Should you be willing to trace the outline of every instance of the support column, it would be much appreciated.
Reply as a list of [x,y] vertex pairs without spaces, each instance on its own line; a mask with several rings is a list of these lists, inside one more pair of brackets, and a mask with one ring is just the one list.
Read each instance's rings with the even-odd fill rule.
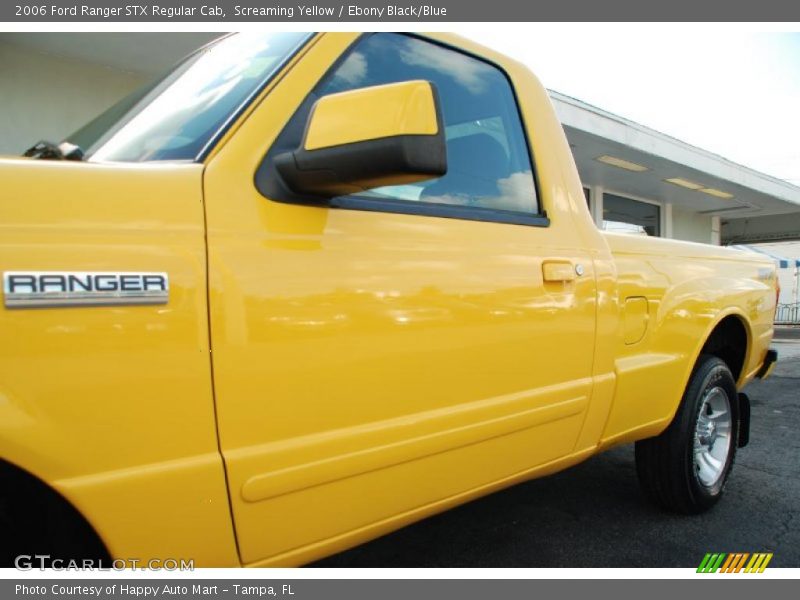
[[721,225],[719,216],[713,216],[711,219],[711,244],[716,245],[721,245]]
[[603,200],[604,188],[601,186],[591,186],[591,196],[592,216],[598,228],[602,230],[603,222]]
[[662,212],[663,218],[663,237],[670,239],[673,239],[673,203],[664,203]]

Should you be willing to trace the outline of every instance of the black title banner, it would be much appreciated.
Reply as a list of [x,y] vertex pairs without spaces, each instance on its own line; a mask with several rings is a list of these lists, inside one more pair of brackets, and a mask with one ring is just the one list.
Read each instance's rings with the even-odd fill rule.
[[640,0],[538,0],[428,0],[424,2],[387,2],[383,0],[317,0],[309,3],[272,0],[211,0],[207,2],[127,0],[4,0],[0,5],[0,21],[7,22],[236,22],[541,22],[619,21],[720,22],[763,22],[800,21],[800,3],[783,0],[761,0],[757,2],[741,0],[671,0],[667,2],[651,2]]

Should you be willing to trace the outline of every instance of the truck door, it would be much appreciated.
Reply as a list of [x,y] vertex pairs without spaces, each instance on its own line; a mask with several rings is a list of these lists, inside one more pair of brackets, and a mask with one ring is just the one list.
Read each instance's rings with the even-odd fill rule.
[[[502,68],[475,56],[419,37],[383,33],[366,36],[330,34],[317,38],[207,166],[206,184],[212,348],[220,442],[228,473],[232,507],[243,562],[293,562],[313,556],[313,545],[337,538],[341,546],[369,537],[542,464],[571,453],[584,418],[590,392],[595,326],[595,284],[591,258],[576,235],[556,174],[537,173],[513,87]],[[297,147],[314,98],[349,89],[420,79],[433,82],[439,94],[447,138],[448,174],[433,181],[378,189],[321,206],[285,202],[270,181],[275,174],[269,160],[275,149]]]

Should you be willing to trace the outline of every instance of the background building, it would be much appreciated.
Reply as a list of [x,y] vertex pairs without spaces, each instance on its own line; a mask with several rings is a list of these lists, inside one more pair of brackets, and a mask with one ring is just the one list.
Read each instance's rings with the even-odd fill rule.
[[[585,187],[587,202],[599,228],[714,244],[752,244],[782,240],[800,240],[800,187],[756,171],[570,97],[552,91],[553,101],[568,137]],[[18,154],[41,139],[60,141],[110,105],[164,70],[191,51],[221,34],[215,33],[0,33],[0,154]]]

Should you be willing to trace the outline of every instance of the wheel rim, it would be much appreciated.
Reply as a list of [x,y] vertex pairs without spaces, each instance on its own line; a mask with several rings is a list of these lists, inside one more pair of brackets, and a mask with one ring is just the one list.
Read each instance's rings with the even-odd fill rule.
[[727,465],[731,447],[731,439],[732,419],[730,401],[727,393],[720,387],[713,387],[708,390],[703,397],[701,406],[695,428],[694,443],[694,466],[698,479],[702,485],[709,488],[715,486],[723,476]]

